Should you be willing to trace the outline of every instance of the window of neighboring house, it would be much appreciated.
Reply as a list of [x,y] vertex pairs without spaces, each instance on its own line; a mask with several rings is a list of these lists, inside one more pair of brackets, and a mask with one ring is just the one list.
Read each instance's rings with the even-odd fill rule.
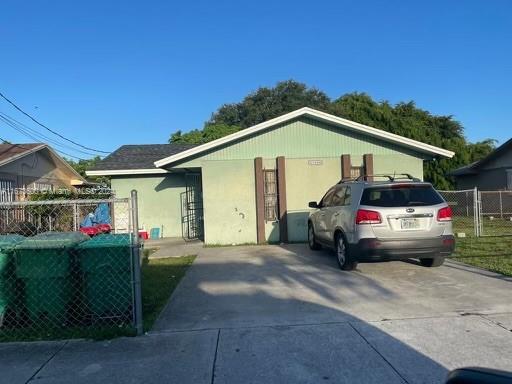
[[342,187],[338,189],[337,189],[333,196],[332,202],[331,206],[343,206],[350,205],[351,201],[351,188],[349,187]]
[[264,170],[264,199],[265,203],[264,207],[265,211],[265,221],[276,221],[278,216],[278,204],[277,181],[277,175],[276,170]]
[[11,180],[6,180],[0,179],[0,202],[11,202],[15,200],[15,183]]
[[507,169],[507,189],[512,190],[512,169]]
[[53,185],[48,183],[34,183],[33,186],[34,190],[39,191],[52,191],[53,189]]

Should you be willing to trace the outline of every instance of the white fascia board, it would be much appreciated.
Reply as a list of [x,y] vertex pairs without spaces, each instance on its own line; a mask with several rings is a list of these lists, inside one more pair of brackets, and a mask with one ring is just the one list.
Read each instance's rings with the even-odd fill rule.
[[375,128],[361,124],[307,107],[305,107],[275,118],[221,138],[190,149],[154,162],[155,166],[159,168],[171,163],[178,161],[230,142],[258,132],[268,128],[301,116],[306,116],[338,126],[358,132],[390,142],[399,144],[433,156],[441,156],[449,158],[453,157],[455,153],[451,151],[424,143]]
[[162,174],[169,173],[168,171],[160,168],[154,169],[134,169],[112,170],[96,170],[86,171],[87,176],[105,176],[124,175],[128,175],[151,174]]

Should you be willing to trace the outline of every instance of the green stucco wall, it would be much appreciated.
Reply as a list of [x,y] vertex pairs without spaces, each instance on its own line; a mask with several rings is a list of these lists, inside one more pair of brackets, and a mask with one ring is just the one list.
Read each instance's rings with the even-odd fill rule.
[[170,173],[165,175],[136,176],[122,177],[117,176],[112,178],[111,183],[112,188],[115,192],[116,196],[122,198],[129,197],[131,190],[135,189],[138,193],[139,219],[139,226],[145,228],[148,232],[152,228],[160,228],[161,234],[165,237],[182,237],[181,220],[181,201],[180,194],[185,191],[185,180],[183,174],[174,174]]
[[[315,157],[317,158],[286,159],[287,220],[289,242],[299,242],[307,240],[307,220],[309,213],[308,202],[313,201],[319,201],[330,187],[338,182],[341,177],[341,157],[333,157],[327,158]],[[419,158],[405,154],[390,154],[388,155],[374,155],[374,172],[391,174],[396,173],[410,173],[416,177],[423,178],[423,161]],[[362,156],[351,156],[352,166],[362,166]]]
[[327,189],[339,181],[341,177],[341,160],[338,158],[286,159],[286,175],[288,238],[290,242],[306,241],[307,237],[307,220],[309,212],[308,201],[319,201]]
[[232,161],[204,161],[202,169],[203,196],[205,239],[205,244],[234,244],[253,243],[257,242],[256,235],[255,189],[254,160],[234,160]]

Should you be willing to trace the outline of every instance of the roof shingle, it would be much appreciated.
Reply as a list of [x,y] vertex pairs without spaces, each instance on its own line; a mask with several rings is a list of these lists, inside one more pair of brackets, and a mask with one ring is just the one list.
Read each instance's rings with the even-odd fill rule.
[[0,144],[0,163],[4,162],[15,156],[21,155],[26,152],[29,152],[37,147],[45,146],[43,143],[28,143],[26,144]]
[[156,169],[154,162],[163,158],[182,152],[195,146],[194,144],[147,144],[143,145],[124,145],[87,170],[89,171],[104,170],[115,170]]

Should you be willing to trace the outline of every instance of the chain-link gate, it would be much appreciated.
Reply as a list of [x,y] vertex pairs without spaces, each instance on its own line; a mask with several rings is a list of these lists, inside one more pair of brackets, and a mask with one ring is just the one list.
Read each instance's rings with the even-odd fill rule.
[[[20,340],[45,338],[102,337],[112,334],[142,332],[140,284],[140,252],[137,222],[137,206],[136,193],[130,199],[72,200],[0,202],[0,340]],[[87,232],[94,228],[93,233]]]
[[480,191],[476,189],[457,191],[439,191],[452,209],[453,213],[453,222],[454,232],[468,236],[482,237],[485,236],[512,236],[512,191]]
[[461,191],[440,191],[441,194],[451,208],[453,217],[453,229],[455,233],[462,234],[465,236],[478,236],[479,220],[476,190],[463,190]]

